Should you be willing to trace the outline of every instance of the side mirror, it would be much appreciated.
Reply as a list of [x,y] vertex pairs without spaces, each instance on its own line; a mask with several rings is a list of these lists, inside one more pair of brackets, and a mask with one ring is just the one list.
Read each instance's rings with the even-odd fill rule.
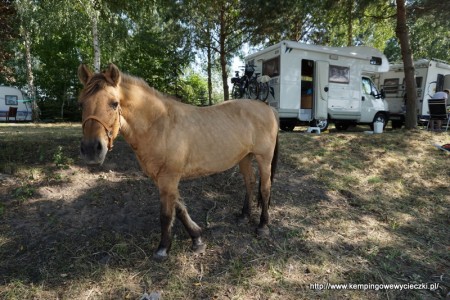
[[385,99],[386,98],[386,94],[384,89],[381,89],[380,94],[382,99]]

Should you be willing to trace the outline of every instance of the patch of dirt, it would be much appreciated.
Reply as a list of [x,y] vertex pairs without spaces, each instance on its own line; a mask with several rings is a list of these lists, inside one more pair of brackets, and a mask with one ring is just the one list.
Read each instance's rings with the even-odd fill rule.
[[[101,240],[108,245],[112,245],[128,235],[151,242],[143,250],[150,256],[159,239],[159,196],[158,191],[150,179],[144,176],[129,146],[124,141],[117,141],[113,151],[109,153],[104,164],[99,167],[90,167],[83,165],[81,161],[64,169],[55,169],[53,175],[47,180],[31,180],[24,182],[13,176],[0,173],[0,200],[3,212],[0,224],[2,235],[3,252],[15,250],[1,255],[8,258],[3,261],[0,271],[0,278],[7,281],[20,274],[28,278],[41,279],[43,275],[39,265],[33,263],[40,260],[49,270],[63,262],[70,263],[74,256],[80,255],[94,243],[101,246]],[[226,172],[194,180],[184,181],[180,184],[180,194],[187,206],[192,217],[204,230],[204,238],[208,244],[222,243],[229,234],[242,231],[252,235],[259,218],[259,209],[254,209],[253,223],[241,229],[234,221],[241,209],[244,196],[244,185],[237,167]],[[307,201],[312,201],[323,196],[320,190],[299,179],[298,175],[281,164],[276,180],[284,184],[274,183],[272,209],[275,213],[283,202],[290,202],[304,194],[309,194]],[[228,250],[221,250],[233,256],[246,251],[249,242],[245,238],[232,241]],[[174,225],[174,242],[188,242],[188,238],[179,222]],[[107,249],[98,249],[100,253],[94,253],[94,260],[103,261],[107,260]],[[20,189],[29,189],[22,200],[16,195],[22,193]],[[279,199],[282,194],[285,199]]]
[[[272,188],[271,219],[271,236],[267,239],[257,239],[255,233],[260,211],[255,202],[250,224],[239,225],[236,220],[241,210],[245,193],[244,184],[237,167],[222,173],[180,183],[180,193],[192,218],[204,230],[203,237],[208,246],[205,255],[193,259],[190,253],[191,242],[180,223],[176,221],[173,231],[174,238],[169,261],[161,264],[155,263],[151,258],[160,238],[159,209],[159,193],[150,179],[144,176],[129,146],[119,139],[101,167],[87,167],[74,155],[74,163],[66,168],[48,167],[53,171],[43,175],[31,175],[27,178],[0,174],[0,282],[13,285],[18,281],[30,286],[42,286],[41,298],[106,299],[139,299],[144,292],[161,291],[173,299],[244,299],[292,299],[328,297],[332,294],[309,289],[309,283],[370,281],[380,282],[380,275],[371,271],[371,265],[378,257],[383,262],[389,254],[395,258],[398,252],[387,248],[385,257],[377,246],[383,244],[374,238],[374,245],[353,240],[378,231],[381,236],[384,228],[370,216],[363,216],[354,195],[329,191],[310,175],[280,160],[275,181]],[[363,299],[381,299],[385,295],[372,291],[366,291]],[[392,267],[384,272],[398,277],[404,276]],[[345,294],[355,299],[364,294],[353,291]],[[17,293],[25,298],[35,298],[35,294]],[[389,291],[392,299],[398,297],[397,291]],[[369,250],[373,255],[373,261],[367,260]]]

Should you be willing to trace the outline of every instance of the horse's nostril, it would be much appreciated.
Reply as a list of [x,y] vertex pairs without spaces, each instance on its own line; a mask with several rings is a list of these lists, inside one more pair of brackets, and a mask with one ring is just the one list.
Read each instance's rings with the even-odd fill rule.
[[102,144],[99,140],[97,143],[97,149],[100,153],[102,150]]
[[87,141],[81,142],[80,147],[80,152],[82,156],[86,156],[88,157],[100,155],[103,151],[104,146],[101,141],[97,140],[90,140],[92,141]]

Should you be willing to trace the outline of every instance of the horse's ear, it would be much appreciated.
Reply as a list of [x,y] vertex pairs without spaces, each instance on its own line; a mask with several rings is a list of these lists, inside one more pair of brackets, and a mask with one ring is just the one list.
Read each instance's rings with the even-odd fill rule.
[[91,76],[93,75],[92,71],[84,64],[80,64],[79,68],[78,69],[78,75],[79,79],[83,85],[87,85],[86,84]]
[[120,83],[121,77],[121,75],[120,71],[117,66],[111,63],[112,64],[109,64],[108,68],[104,73],[104,75],[107,81],[114,86],[116,86]]

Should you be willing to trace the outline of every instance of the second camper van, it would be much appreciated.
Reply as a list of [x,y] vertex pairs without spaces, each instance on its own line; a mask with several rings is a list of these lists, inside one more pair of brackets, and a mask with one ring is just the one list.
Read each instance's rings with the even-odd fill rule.
[[280,119],[280,125],[282,130],[291,131],[298,125],[306,125],[318,127],[325,131],[329,122],[334,122],[337,130],[344,130],[353,124],[368,124],[372,126],[375,121],[386,123],[389,117],[389,111],[388,106],[383,96],[372,81],[371,77],[390,70],[387,58],[378,50],[368,47],[330,47],[306,44],[290,41],[284,41],[245,57],[245,63],[256,67],[264,75],[271,76],[268,103],[279,111]]
[[[418,120],[429,118],[428,99],[431,99],[436,92],[446,89],[450,89],[450,64],[443,61],[425,59],[421,59],[414,62],[415,72],[416,89],[417,93],[416,98],[416,104]],[[406,91],[404,69],[403,63],[399,63],[390,65],[389,72],[381,74],[379,80],[379,86],[384,89],[389,107],[392,124],[392,128],[401,128],[405,122],[406,106]]]

